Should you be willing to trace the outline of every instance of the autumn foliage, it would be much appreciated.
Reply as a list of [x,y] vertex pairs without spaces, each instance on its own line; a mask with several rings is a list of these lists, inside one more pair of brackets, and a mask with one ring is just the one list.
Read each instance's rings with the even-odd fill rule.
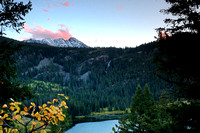
[[26,133],[30,133],[40,131],[41,133],[45,133],[47,131],[45,131],[48,127],[49,124],[58,125],[60,121],[64,121],[65,117],[67,117],[63,113],[63,108],[68,108],[68,107],[65,101],[69,99],[69,97],[65,96],[63,95],[65,94],[59,94],[57,95],[61,96],[63,100],[61,101],[57,99],[53,99],[52,102],[48,102],[47,104],[42,104],[44,105],[36,107],[35,103],[31,102],[29,107],[27,107],[21,103],[13,100],[8,104],[4,104],[0,110],[0,133],[6,132],[7,133],[17,133],[20,131],[9,124],[7,123],[13,122],[16,124],[20,124],[24,129]]

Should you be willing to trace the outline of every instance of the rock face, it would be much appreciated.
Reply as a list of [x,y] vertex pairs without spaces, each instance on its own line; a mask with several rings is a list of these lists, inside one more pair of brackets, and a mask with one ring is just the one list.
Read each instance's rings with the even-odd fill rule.
[[70,47],[85,48],[89,48],[89,46],[88,46],[82,42],[77,39],[73,37],[72,37],[68,40],[64,40],[63,38],[55,39],[46,39],[38,40],[32,39],[26,40],[23,42],[32,43],[47,44],[47,45],[59,47]]

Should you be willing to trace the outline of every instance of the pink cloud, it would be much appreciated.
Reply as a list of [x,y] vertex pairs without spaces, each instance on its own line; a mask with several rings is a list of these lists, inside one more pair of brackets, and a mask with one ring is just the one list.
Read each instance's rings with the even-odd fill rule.
[[48,29],[44,29],[44,28],[38,25],[37,25],[33,28],[26,24],[24,26],[24,32],[29,33],[31,34],[32,38],[37,39],[42,39],[46,38],[55,39],[59,38],[68,39],[72,37],[70,33],[69,34],[69,29],[66,25],[62,24],[58,25],[62,28],[58,29],[56,30],[58,31],[54,32]]
[[55,7],[59,7],[59,5],[55,4],[52,5]]
[[44,12],[48,12],[48,10],[46,9],[42,9]]
[[66,2],[61,5],[65,6],[69,6],[69,2],[67,0]]
[[47,3],[47,8],[50,8],[50,3]]
[[123,10],[123,6],[121,5],[117,5],[116,8],[118,10]]

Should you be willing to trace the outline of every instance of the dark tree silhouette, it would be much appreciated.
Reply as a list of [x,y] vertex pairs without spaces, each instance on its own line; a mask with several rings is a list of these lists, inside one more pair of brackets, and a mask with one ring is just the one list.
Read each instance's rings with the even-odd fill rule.
[[[17,82],[16,68],[15,63],[15,59],[13,59],[13,55],[15,51],[19,50],[19,44],[18,46],[8,39],[8,40],[2,37],[0,37],[0,104],[4,104],[3,103],[8,101],[9,99],[10,98],[21,100],[27,97],[32,96],[30,89],[26,87],[24,87]],[[0,0],[0,25],[1,27],[0,36],[2,36],[6,33],[3,33],[3,27],[10,27],[14,29],[14,30],[18,32],[22,29],[25,22],[23,17],[31,10],[32,3],[29,0],[28,4],[24,4],[23,2],[14,2],[14,0]]]
[[200,0],[164,0],[172,6],[167,9],[164,9],[160,11],[165,14],[170,14],[176,17],[172,18],[168,18],[164,20],[165,23],[171,26],[169,27],[171,28],[160,28],[157,30],[166,30],[172,33],[183,31],[186,32],[190,32],[199,33],[200,31],[200,7]]
[[156,72],[157,76],[158,76],[168,82],[172,83],[172,85],[177,89],[173,89],[177,97],[193,99],[198,99],[199,97],[198,92],[200,88],[200,66],[198,62],[200,54],[198,53],[199,48],[198,44],[200,40],[199,35],[195,33],[177,33],[172,36],[165,39],[160,39],[158,42],[157,47],[157,51],[154,57],[154,60],[157,66]]
[[26,87],[20,84],[17,80],[16,68],[15,63],[16,62],[14,58],[12,57],[15,51],[19,50],[20,46],[19,45],[15,45],[10,41],[0,41],[0,105],[6,102],[11,98],[15,99],[16,100],[22,100],[26,98],[30,98],[32,95],[32,93],[29,88]]
[[[200,119],[199,115],[200,107],[200,97],[198,93],[200,89],[200,66],[198,61],[199,53],[199,46],[198,46],[200,39],[200,7],[200,0],[164,0],[172,5],[167,10],[161,10],[166,14],[171,14],[175,16],[174,20],[173,18],[165,19],[165,24],[170,24],[171,28],[159,28],[160,32],[161,33],[157,42],[157,50],[155,55],[154,60],[157,65],[157,70],[156,72],[158,76],[168,82],[172,83],[173,87],[174,95],[177,100],[166,110],[171,114],[172,122],[170,127],[173,132],[195,133],[200,132]],[[167,31],[173,34],[171,36],[167,35]],[[166,32],[162,32],[163,29]]]
[[[163,28],[165,32],[160,31],[159,40],[158,38],[157,46],[158,50],[154,59],[157,65],[157,75],[163,79],[176,85],[181,89],[176,90],[179,97],[189,98],[191,99],[195,98],[196,99],[200,97],[197,95],[198,89],[200,86],[199,82],[200,77],[199,64],[197,61],[199,56],[198,48],[198,44],[200,36],[200,10],[199,8],[200,4],[200,0],[164,0],[172,6],[170,8],[161,10],[162,12],[176,16],[175,20],[171,18],[165,19],[165,23],[172,24],[170,28]],[[168,35],[169,32],[171,32],[172,36]],[[159,30],[163,30],[160,27]]]
[[14,29],[14,30],[18,32],[22,29],[25,22],[24,19],[25,15],[32,9],[32,4],[29,0],[28,4],[24,4],[23,2],[14,2],[14,0],[0,0],[0,24],[1,28],[0,35],[1,36],[5,35],[5,33],[3,33],[4,27],[10,27]]

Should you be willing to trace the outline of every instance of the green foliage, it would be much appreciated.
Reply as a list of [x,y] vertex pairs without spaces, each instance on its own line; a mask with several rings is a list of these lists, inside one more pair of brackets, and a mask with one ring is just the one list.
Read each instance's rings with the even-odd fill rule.
[[18,100],[18,99],[22,100],[32,95],[31,92],[27,87],[20,85],[17,79],[16,71],[15,60],[12,56],[13,55],[15,51],[19,49],[19,46],[14,45],[12,42],[8,42],[5,41],[1,42],[0,43],[0,104],[2,104],[6,102],[11,98]]
[[[170,133],[171,132],[171,128],[170,128],[172,121],[172,119],[170,115],[166,110],[167,110],[166,107],[168,103],[168,102],[160,104],[160,102],[156,103],[153,98],[151,93],[147,85],[145,85],[145,87],[144,92],[142,89],[140,85],[137,86],[134,97],[132,98],[131,109],[131,113],[126,115],[119,121],[120,125],[116,127],[119,129],[117,131],[114,127],[113,131],[116,133],[147,133],[151,132],[153,133],[168,132]],[[167,101],[167,99],[163,99],[163,101]]]
[[3,31],[4,30],[3,27],[10,27],[14,29],[14,30],[18,32],[22,29],[25,22],[23,17],[29,12],[32,8],[31,9],[32,3],[30,1],[26,4],[25,4],[22,2],[14,2],[14,0],[1,0],[0,3],[0,22],[1,28],[0,35],[2,36],[4,34]]
[[200,119],[199,114],[198,116],[200,109],[200,100],[190,100],[182,99],[174,102],[167,107],[166,108],[168,112],[169,112],[172,117],[172,121],[171,128],[173,132],[179,132],[192,133],[196,133],[200,132],[200,126],[199,128]]
[[145,86],[145,90],[144,92],[139,84],[138,87],[137,86],[136,91],[134,97],[132,98],[131,109],[131,113],[125,116],[125,117],[121,119],[119,123],[120,123],[120,132],[125,133],[134,132],[138,133],[139,132],[149,132],[150,129],[148,123],[149,125],[149,120],[150,122],[153,115],[154,99],[153,101],[152,95],[150,98],[151,93],[150,93],[147,85]]

